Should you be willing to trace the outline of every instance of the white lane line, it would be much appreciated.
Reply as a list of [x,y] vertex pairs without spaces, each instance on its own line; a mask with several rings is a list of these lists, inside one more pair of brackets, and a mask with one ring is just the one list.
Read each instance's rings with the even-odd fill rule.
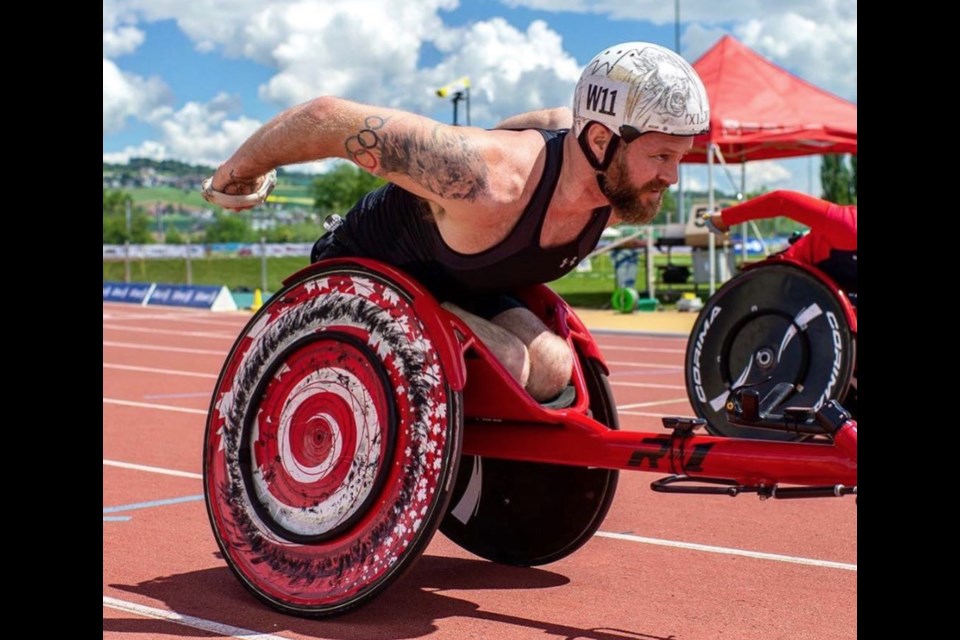
[[[225,319],[214,319],[204,314],[193,315],[149,313],[119,313],[112,309],[112,313],[103,313],[103,319],[114,321],[159,320],[175,322],[183,322],[201,325],[217,326],[239,330],[249,318],[251,314],[247,313],[232,315],[228,313]],[[128,308],[122,311],[130,311]],[[229,320],[232,316],[235,320]]]
[[212,350],[185,348],[159,345],[146,345],[135,343],[130,343],[110,341],[103,340],[102,344],[106,347],[113,347],[143,350],[151,350],[195,354],[225,356],[227,352],[226,350]]
[[209,632],[228,637],[239,638],[246,640],[290,640],[281,636],[266,634],[209,620],[143,605],[110,597],[103,595],[103,606],[114,609],[147,617],[165,620],[181,625]]
[[108,466],[132,470],[142,471],[160,474],[195,479],[202,479],[202,474],[175,470],[112,460],[103,459],[103,465]]
[[632,351],[639,352],[662,353],[671,353],[684,354],[686,350],[682,349],[659,348],[653,347],[621,346],[617,345],[603,344],[598,344],[601,353],[605,353],[608,351]]
[[116,320],[170,320],[176,322],[192,322],[198,324],[218,325],[224,327],[235,327],[239,329],[251,316],[250,311],[217,311],[212,313],[208,311],[189,311],[185,309],[178,311],[161,311],[156,307],[150,308],[118,303],[114,304],[104,303],[103,306],[111,312],[111,319]]
[[627,534],[623,534],[601,531],[597,531],[597,536],[633,542],[728,555],[740,556],[773,561],[798,564],[853,571],[857,571],[857,565],[845,563],[785,555],[750,551],[738,549],[644,537]]
[[115,405],[171,411],[203,415],[207,415],[207,410],[189,408],[137,402],[108,398],[103,398],[103,404],[111,404]]
[[113,513],[152,508],[160,506],[168,506],[203,500],[204,496],[203,493],[198,495],[186,496],[175,498],[151,501],[107,507],[103,508],[103,513]]
[[233,334],[228,334],[200,331],[188,331],[167,329],[163,329],[148,327],[138,327],[103,324],[103,328],[117,331],[172,335],[183,337],[212,338],[227,340],[235,340],[237,336]]
[[628,329],[609,329],[600,328],[596,329],[591,329],[590,333],[594,335],[622,336],[674,340],[678,339],[687,340],[689,336],[689,332],[675,331],[632,330]]
[[626,404],[617,406],[617,411],[648,407],[669,404],[683,403],[688,405],[689,401],[687,397],[677,399],[672,399],[639,403]]
[[645,363],[639,362],[617,361],[607,360],[606,365],[613,365],[631,367],[635,367],[654,368],[672,371],[683,371],[685,367],[675,365],[665,364]]
[[622,413],[623,415],[627,415],[645,417],[659,418],[672,417],[678,417],[676,413],[665,414],[661,413],[640,412],[627,410],[622,411],[618,411],[618,413]]
[[648,383],[628,382],[624,382],[611,380],[609,381],[612,386],[617,386],[641,388],[656,388],[661,389],[684,390],[687,388],[683,385]]
[[[707,545],[644,537],[640,536],[602,531],[597,531],[596,536],[621,540],[630,542],[663,546],[715,553],[740,556],[791,563],[817,566],[857,571],[857,565],[799,557],[751,551]],[[104,465],[148,472],[190,478],[201,479],[203,475],[199,474],[103,459]]]
[[202,391],[200,392],[188,392],[180,393],[158,394],[147,394],[142,397],[146,400],[159,400],[179,398],[209,398],[211,391]]
[[103,363],[103,368],[159,374],[201,378],[210,379],[216,379],[218,374],[209,373],[193,372],[178,370],[117,364],[107,363]]

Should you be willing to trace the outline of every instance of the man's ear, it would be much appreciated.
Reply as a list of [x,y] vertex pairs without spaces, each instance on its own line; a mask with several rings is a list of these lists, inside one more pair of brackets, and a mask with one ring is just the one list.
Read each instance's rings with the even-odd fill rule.
[[612,137],[611,131],[604,126],[596,122],[592,122],[587,125],[586,132],[587,143],[596,158],[601,159],[605,157],[606,151]]

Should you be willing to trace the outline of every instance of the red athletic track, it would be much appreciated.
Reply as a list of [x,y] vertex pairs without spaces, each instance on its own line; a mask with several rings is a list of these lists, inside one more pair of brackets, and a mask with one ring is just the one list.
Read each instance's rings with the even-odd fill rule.
[[[419,638],[655,640],[828,640],[857,638],[857,510],[853,498],[762,502],[755,497],[664,495],[648,489],[656,474],[622,471],[614,504],[598,535],[570,557],[545,567],[523,569],[496,565],[474,557],[437,534],[415,567],[371,604],[338,619],[315,621],[281,615],[259,603],[241,587],[220,557],[202,502],[201,457],[206,407],[222,361],[249,313],[211,313],[104,303],[103,308],[103,638],[322,638],[349,640]],[[683,385],[684,338],[598,334],[596,338],[612,369],[612,382],[624,430],[660,431],[660,415],[692,415]],[[684,547],[682,543],[708,546],[714,550]],[[156,468],[127,468],[116,463]]]

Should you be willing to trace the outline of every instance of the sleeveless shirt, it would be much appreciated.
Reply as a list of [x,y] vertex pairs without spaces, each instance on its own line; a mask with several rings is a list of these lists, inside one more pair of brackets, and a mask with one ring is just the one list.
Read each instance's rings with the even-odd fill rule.
[[513,228],[504,240],[489,249],[473,254],[464,254],[451,249],[443,240],[426,203],[419,197],[391,183],[385,185],[367,194],[347,214],[343,223],[334,232],[334,241],[348,248],[354,256],[372,258],[400,267],[436,293],[462,292],[464,288],[480,292],[503,291],[519,287],[550,282],[568,273],[596,247],[610,214],[610,207],[594,209],[585,227],[574,240],[557,247],[545,248],[540,247],[540,236],[551,198],[558,182],[563,156],[563,141],[568,130],[550,131],[540,130],[546,141],[546,159],[543,173],[530,201]]

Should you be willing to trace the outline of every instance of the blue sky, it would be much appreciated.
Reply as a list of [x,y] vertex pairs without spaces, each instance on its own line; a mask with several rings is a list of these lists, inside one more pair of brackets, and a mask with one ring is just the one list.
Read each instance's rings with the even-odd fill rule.
[[[490,126],[503,117],[534,108],[569,105],[579,71],[594,54],[610,44],[641,39],[676,49],[676,6],[680,11],[680,53],[692,63],[724,34],[730,34],[795,75],[854,103],[857,98],[857,0],[575,0],[169,0],[103,0],[104,83],[103,160],[122,163],[131,157],[174,159],[213,166],[223,161],[250,133],[282,109],[325,93],[365,102],[408,109],[449,123],[452,119],[452,102],[435,97],[435,89],[466,74],[471,78],[471,122],[478,126]],[[819,158],[749,163],[746,188],[791,188],[819,194]],[[690,164],[683,175],[687,188],[705,187],[705,170]],[[735,190],[730,178],[720,176],[716,186],[725,191]],[[293,168],[310,171],[324,170],[322,162]],[[458,121],[465,120],[462,104]]]

